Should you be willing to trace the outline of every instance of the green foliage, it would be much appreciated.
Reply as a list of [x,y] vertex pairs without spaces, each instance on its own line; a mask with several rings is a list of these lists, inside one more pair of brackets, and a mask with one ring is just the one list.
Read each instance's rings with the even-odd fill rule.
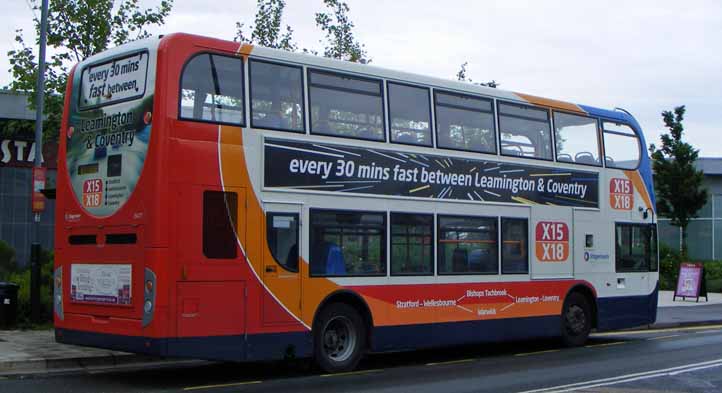
[[[19,285],[18,293],[17,324],[22,329],[34,328],[31,318],[30,287],[31,279],[31,271],[29,267],[9,274],[6,281]],[[41,271],[40,301],[41,307],[41,321],[45,321],[45,323],[52,321],[53,305],[52,299],[53,293],[53,263],[54,257],[52,252],[42,250],[40,255]]]
[[649,148],[653,164],[655,192],[657,197],[656,207],[659,215],[670,218],[671,225],[682,227],[682,253],[686,255],[687,245],[687,227],[690,219],[696,217],[696,213],[707,203],[708,194],[703,185],[704,177],[703,172],[695,168],[694,163],[698,157],[698,150],[693,148],[690,144],[682,140],[684,128],[682,122],[684,118],[685,106],[679,106],[674,109],[674,113],[670,111],[661,112],[664,122],[669,131],[661,136],[662,145],[658,148],[652,143]]
[[316,24],[325,34],[325,43],[324,56],[330,58],[338,59],[352,62],[369,63],[371,60],[367,57],[367,53],[363,44],[359,43],[353,33],[354,24],[350,19],[348,15],[350,8],[345,2],[336,0],[324,0],[324,4],[331,11],[316,13],[315,18]]
[[0,240],[0,281],[6,281],[9,274],[17,270],[16,259],[16,255],[15,251],[9,244],[4,241]]
[[286,24],[285,28],[285,32],[282,33],[281,24],[285,2],[284,0],[258,0],[255,18],[255,25],[252,29],[251,36],[249,37],[243,33],[245,23],[236,22],[237,33],[235,39],[237,41],[256,44],[267,47],[281,49],[291,51],[296,51],[297,47],[292,38],[293,32],[292,28]]
[[[63,108],[65,91],[70,66],[111,46],[116,46],[132,40],[149,37],[147,27],[154,25],[162,25],[172,6],[172,0],[162,0],[156,9],[142,9],[139,4],[139,0],[121,0],[118,5],[115,0],[54,0],[49,3],[47,38],[48,53],[51,54],[46,63],[44,112],[46,119],[43,124],[45,140],[57,140]],[[30,100],[31,108],[36,109],[36,88],[38,73],[38,64],[34,49],[39,43],[40,20],[34,19],[38,40],[30,46],[25,41],[22,30],[17,30],[15,40],[20,49],[7,52],[11,67],[9,71],[14,79],[8,87],[14,91],[31,93]],[[10,123],[11,131],[28,132],[27,128],[18,123]],[[40,7],[37,0],[30,0],[37,15]]]
[[679,266],[683,259],[681,254],[676,250],[661,243],[659,252],[660,260],[660,290],[675,290],[677,277],[679,270]]

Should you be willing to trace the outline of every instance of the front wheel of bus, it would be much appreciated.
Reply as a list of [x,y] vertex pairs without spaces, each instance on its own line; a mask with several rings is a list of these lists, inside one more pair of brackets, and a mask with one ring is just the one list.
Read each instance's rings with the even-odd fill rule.
[[320,368],[326,372],[333,373],[353,370],[361,359],[366,345],[366,330],[362,318],[354,308],[346,304],[340,303],[334,303],[323,309],[320,314],[314,327],[314,351],[315,359]]
[[565,346],[572,347],[581,346],[587,341],[591,328],[591,308],[585,296],[578,292],[574,292],[569,295],[566,300],[562,312],[562,341]]

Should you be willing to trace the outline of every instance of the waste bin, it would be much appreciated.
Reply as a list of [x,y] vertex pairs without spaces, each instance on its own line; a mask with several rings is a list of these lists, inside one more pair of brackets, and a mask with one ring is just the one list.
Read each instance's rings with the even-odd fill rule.
[[0,282],[0,329],[9,328],[15,325],[17,314],[17,305],[18,285],[6,282]]

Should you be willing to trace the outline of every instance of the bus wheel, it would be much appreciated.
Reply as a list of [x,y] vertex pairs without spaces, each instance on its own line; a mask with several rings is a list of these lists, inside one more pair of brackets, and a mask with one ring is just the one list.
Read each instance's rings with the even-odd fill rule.
[[344,303],[333,303],[323,309],[318,317],[314,330],[314,353],[316,362],[323,371],[330,373],[349,371],[355,368],[362,356],[366,346],[366,338],[365,325],[359,313],[352,307]]
[[591,328],[591,308],[585,296],[577,292],[573,292],[567,298],[564,304],[562,312],[562,341],[565,346],[572,347],[581,346],[587,341]]

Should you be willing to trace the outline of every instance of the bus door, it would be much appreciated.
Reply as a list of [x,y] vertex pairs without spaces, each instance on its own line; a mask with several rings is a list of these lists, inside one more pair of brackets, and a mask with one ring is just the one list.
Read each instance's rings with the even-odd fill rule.
[[267,249],[263,253],[263,282],[267,289],[262,298],[263,321],[264,325],[274,325],[292,323],[297,323],[293,316],[289,314],[300,315],[301,309],[301,274],[299,274],[301,249],[301,231],[302,203],[264,202],[264,209],[266,216],[264,226]]
[[572,278],[574,273],[572,246],[572,209],[549,206],[536,205],[532,206],[530,234],[533,241],[531,260],[531,279]]
[[[236,336],[241,344],[246,325],[246,287],[240,242],[244,242],[246,231],[246,194],[244,188],[197,185],[189,186],[182,184],[177,187],[176,206],[172,207],[174,214],[174,226],[170,229],[177,234],[177,274],[175,314],[177,337]],[[225,351],[230,349],[220,346],[212,351]],[[241,354],[231,352],[230,359]]]

